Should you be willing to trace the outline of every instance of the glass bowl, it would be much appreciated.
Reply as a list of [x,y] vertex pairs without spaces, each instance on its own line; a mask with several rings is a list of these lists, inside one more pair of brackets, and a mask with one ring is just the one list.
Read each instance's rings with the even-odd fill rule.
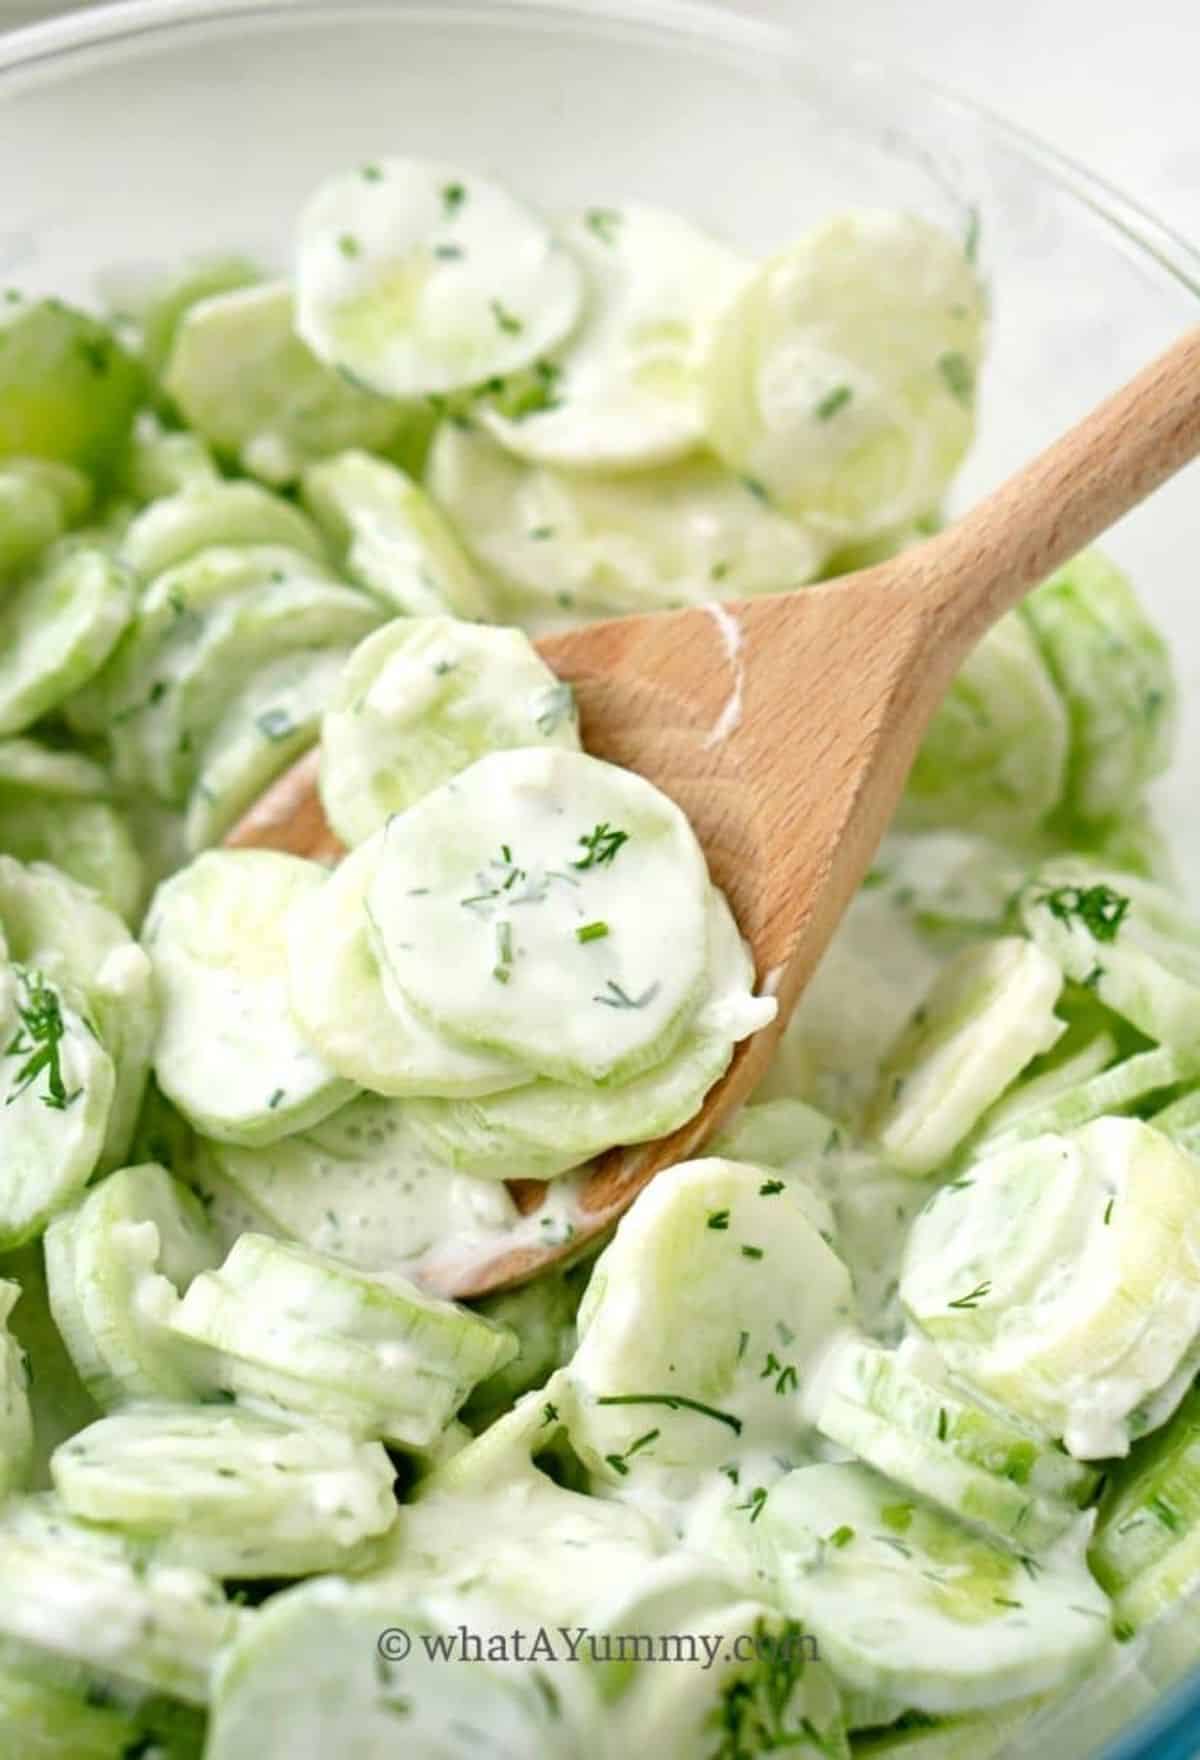
[[[238,247],[286,261],[294,213],[323,173],[394,150],[443,157],[492,172],[549,210],[633,198],[675,206],[753,251],[767,252],[837,206],[869,204],[914,210],[976,240],[993,295],[993,325],[979,440],[954,495],[963,506],[1050,439],[1200,316],[1200,255],[1089,174],[975,107],[907,76],[791,32],[684,0],[141,0],[65,18],[0,40],[0,283],[82,299],[190,256]],[[1200,1678],[1182,1679],[1200,1655],[1200,1607],[1189,1608],[1149,1646],[1126,1646],[1119,1666],[1022,1731],[1012,1754],[1179,1760],[1200,1751]],[[1200,773],[1200,598],[1196,590],[1196,468],[1116,528],[1106,546],[1132,574],[1174,647],[1183,703],[1178,763],[1159,791],[1159,809],[1200,902],[1200,822],[1193,779]]]

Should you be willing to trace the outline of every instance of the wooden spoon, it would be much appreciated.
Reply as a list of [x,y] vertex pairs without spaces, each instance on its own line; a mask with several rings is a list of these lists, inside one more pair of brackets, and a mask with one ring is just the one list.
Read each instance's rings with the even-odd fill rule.
[[[464,1272],[447,1293],[471,1297],[517,1282],[585,1248],[612,1225],[656,1172],[696,1153],[750,1093],[892,818],[923,733],[963,659],[986,630],[1044,578],[1200,453],[1200,332],[1198,327],[951,528],[882,565],[794,593],[603,622],[544,638],[537,645],[547,663],[576,689],[586,750],[648,777],[686,811],[754,954],[759,980],[780,1002],[775,1023],[744,1043],[696,1117],[666,1139],[631,1149],[614,1149],[592,1162],[580,1195],[580,1225],[569,1246],[509,1248]],[[341,853],[321,810],[312,753],[280,779],[225,839],[231,847],[271,847],[327,861]],[[522,1210],[536,1209],[545,1187],[513,1182]]]

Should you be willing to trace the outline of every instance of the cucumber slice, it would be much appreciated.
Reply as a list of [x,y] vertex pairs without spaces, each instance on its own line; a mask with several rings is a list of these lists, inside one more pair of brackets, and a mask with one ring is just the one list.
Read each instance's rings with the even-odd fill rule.
[[185,265],[155,288],[140,313],[143,355],[152,373],[160,376],[170,354],[178,327],[191,306],[201,300],[253,284],[261,279],[261,271],[247,259],[231,255],[199,260]]
[[791,1440],[802,1423],[798,1396],[809,1370],[833,1333],[850,1319],[853,1303],[848,1272],[812,1227],[800,1205],[752,1166],[712,1158],[681,1164],[658,1177],[618,1226],[616,1237],[597,1262],[579,1313],[579,1346],[567,1372],[570,1403],[567,1414],[572,1443],[600,1483],[619,1485],[646,1468],[720,1466],[734,1447],[767,1449]]
[[349,577],[402,615],[424,617],[447,613],[460,618],[486,622],[494,616],[493,594],[478,573],[451,526],[434,503],[401,468],[360,451],[347,451],[304,472],[303,501]]
[[0,855],[0,924],[12,957],[21,964],[44,972],[52,984],[83,999],[82,1011],[97,1030],[102,1045],[112,1061],[115,1077],[100,1163],[101,1172],[122,1164],[143,1098],[158,1015],[150,963],[118,916],[90,891],[43,863],[28,867]]
[[741,257],[674,213],[633,204],[617,208],[592,208],[571,219],[562,230],[563,240],[584,270],[586,289],[582,323],[545,372],[540,393],[509,399],[507,386],[478,412],[485,427],[509,451],[528,460],[557,467],[608,470],[638,469],[673,461],[698,448],[705,438],[698,373],[712,323],[748,278],[749,267]]
[[719,1158],[749,1163],[787,1175],[788,1189],[819,1233],[832,1242],[836,1229],[833,1205],[822,1181],[822,1161],[829,1147],[832,1121],[799,1100],[779,1098],[744,1105],[735,1115],[733,1121],[708,1142],[708,1153]]
[[704,374],[709,442],[734,471],[751,476],[781,509],[816,523],[840,544],[865,541],[913,521],[937,507],[973,436],[976,375],[985,335],[985,295],[979,279],[957,242],[916,216],[864,210],[837,215],[762,267],[716,326]]
[[1026,930],[1074,982],[1087,985],[1105,1006],[1195,1065],[1200,1065],[1200,928],[1167,889],[1128,874],[1103,870],[1077,858],[1066,858],[1044,865],[1022,890],[1017,905]]
[[1138,1609],[1137,1623],[1170,1604],[1169,1588],[1181,1599],[1200,1578],[1200,1551],[1195,1540],[1200,1527],[1200,1388],[1192,1387],[1167,1426],[1139,1444],[1130,1458],[1115,1469],[1103,1500],[1088,1560],[1095,1577],[1117,1603],[1118,1618],[1125,1616],[1127,1602]]
[[29,1482],[33,1457],[33,1422],[28,1393],[28,1368],[24,1351],[8,1329],[8,1319],[22,1292],[18,1284],[0,1279],[0,1500]]
[[143,862],[122,814],[109,801],[56,796],[40,796],[26,789],[8,790],[0,780],[0,850],[25,863],[49,863],[92,891],[123,920],[130,923],[136,918],[145,890]]
[[99,548],[63,546],[51,550],[42,567],[0,604],[0,734],[17,733],[42,718],[101,669],[134,613],[134,584],[127,570]]
[[516,1058],[538,1073],[575,1084],[627,1080],[660,1063],[678,1046],[702,1001],[707,977],[706,912],[709,889],[703,853],[685,816],[667,797],[638,776],[577,752],[544,749],[497,752],[481,759],[389,823],[368,905],[377,950],[404,995],[430,1022],[448,1034]]
[[155,969],[163,1012],[155,1053],[155,1072],[161,1090],[202,1133],[228,1143],[267,1144],[321,1121],[353,1096],[353,1087],[330,1068],[309,1045],[289,1016],[285,920],[293,903],[322,885],[325,872],[314,863],[269,851],[209,851],[163,885],[152,903],[143,937]]
[[220,481],[220,474],[208,448],[199,436],[188,431],[163,429],[153,416],[143,416],[135,429],[125,470],[125,480],[130,494],[140,506],[194,488],[217,485]]
[[1028,836],[1060,804],[1066,784],[1069,738],[1068,717],[1054,680],[1026,623],[1015,612],[996,625],[966,659],[924,738],[903,796],[900,824],[915,828],[969,828],[1002,840]]
[[552,1178],[616,1144],[632,1144],[668,1134],[697,1113],[708,1091],[728,1067],[734,1043],[771,1020],[772,1001],[752,996],[753,969],[723,896],[710,888],[708,935],[711,992],[684,1040],[665,1062],[618,1086],[584,1089],[546,1079],[473,1101],[411,1100],[406,1107],[406,1120],[430,1153],[445,1165],[489,1179]]
[[152,503],[131,522],[121,549],[124,560],[146,581],[214,546],[257,545],[281,545],[304,554],[319,564],[325,561],[325,550],[318,531],[302,512],[291,503],[250,482],[223,482],[190,486],[175,495]]
[[577,716],[571,687],[560,683],[519,630],[480,627],[438,617],[399,619],[372,634],[353,654],[322,723],[321,797],[331,825],[341,840],[353,848],[382,828],[390,819],[491,751],[546,745],[580,751]]
[[156,1543],[158,1559],[226,1578],[287,1577],[328,1570],[357,1569],[373,1561],[377,1540],[395,1521],[394,1470],[381,1444],[359,1442],[319,1425],[293,1426],[226,1406],[166,1406],[149,1406],[101,1420],[58,1448],[52,1463],[55,1488],[70,1514]]
[[345,647],[305,649],[267,662],[229,703],[203,745],[188,802],[185,831],[190,853],[215,845],[279,774],[316,742],[320,721],[351,651]]
[[443,163],[391,158],[327,180],[315,193],[301,216],[297,265],[297,329],[318,358],[385,396],[404,398],[458,390],[525,367],[560,342],[574,325],[583,299],[579,265],[539,219],[499,186]]
[[92,493],[90,481],[73,467],[43,459],[12,459],[0,462],[0,583],[26,569],[72,524],[82,517],[90,504]]
[[107,773],[102,765],[76,752],[58,749],[31,738],[20,737],[0,741],[0,790],[15,794],[23,792],[52,796],[58,799],[96,799],[110,795],[111,786]]
[[1055,574],[1024,602],[1019,613],[1029,624],[1065,702],[1072,737],[1065,803],[1074,815],[1084,821],[1102,821],[1127,810],[1147,784],[1167,766],[1173,741],[1176,692],[1167,646],[1145,614],[1126,576],[1100,553],[1086,550]]
[[201,1364],[181,1348],[166,1324],[182,1292],[197,1274],[219,1263],[218,1248],[199,1201],[159,1165],[145,1164],[116,1171],[91,1190],[76,1208],[56,1218],[46,1233],[45,1253],[50,1302],[54,1317],[81,1379],[99,1405],[108,1409],[131,1399],[192,1399],[212,1386]]
[[1153,1115],[1150,1121],[1154,1127],[1191,1154],[1200,1156],[1200,1088],[1193,1088]]
[[234,1637],[240,1617],[211,1578],[193,1570],[162,1564],[152,1547],[72,1519],[53,1496],[39,1495],[9,1500],[0,1513],[0,1667],[35,1683],[79,1691],[110,1689],[127,1696],[161,1692],[199,1706],[208,1699],[210,1674],[219,1649]]
[[49,1459],[58,1444],[95,1419],[99,1411],[83,1386],[66,1351],[49,1307],[41,1243],[33,1242],[0,1260],[0,1271],[21,1289],[20,1299],[7,1319],[8,1329],[27,1365],[27,1393],[33,1425],[33,1448],[29,1482],[35,1490],[49,1487]]
[[127,440],[143,387],[142,370],[103,323],[54,299],[28,301],[6,299],[0,311],[0,459],[20,454],[69,464],[96,476],[111,475]]
[[365,1093],[316,1126],[269,1146],[251,1149],[206,1142],[199,1164],[188,1176],[201,1190],[235,1194],[257,1219],[241,1226],[295,1241],[367,1271],[404,1270],[453,1237],[501,1234],[518,1222],[517,1208],[501,1183],[451,1172],[427,1155],[408,1123],[405,1106]]
[[515,1355],[516,1339],[477,1315],[429,1295],[396,1274],[369,1275],[309,1249],[252,1234],[241,1236],[219,1271],[202,1273],[191,1285],[170,1324],[177,1335],[217,1351],[219,1382],[232,1393],[271,1410],[321,1419],[357,1435],[381,1437],[410,1448],[427,1448],[447,1426],[473,1386]]
[[446,1038],[416,1013],[394,986],[386,988],[370,938],[366,901],[378,873],[385,837],[380,831],[342,861],[324,885],[299,899],[291,911],[287,926],[290,1006],[305,1036],[338,1074],[375,1093],[388,1096],[475,1096],[495,1093],[529,1081],[530,1072],[512,1059]]
[[[1097,1119],[1127,1112],[1184,1079],[1193,1066],[1189,1058],[1186,1063],[1165,1047],[1160,1047],[1126,1058],[1068,1087],[1024,1093],[1019,1087],[981,1119],[978,1134],[967,1147],[979,1158],[1044,1134],[1067,1132]],[[1102,1036],[1100,1049],[1104,1048],[1106,1036]]]
[[1084,1672],[1110,1639],[1110,1605],[1087,1571],[1083,1553],[1088,1518],[1031,1572],[1017,1557],[921,1501],[897,1503],[895,1484],[863,1465],[841,1464],[801,1467],[773,1486],[747,1536],[771,1574],[779,1602],[818,1639],[822,1658],[852,1690],[890,1695],[927,1714],[975,1711],[1060,1687]]
[[1065,1028],[1053,1011],[1062,987],[1062,975],[1055,961],[1033,944],[1015,937],[966,948],[947,965],[885,1060],[874,1099],[867,1110],[866,1127],[893,1164],[916,1177],[927,1175],[943,1164],[984,1113],[1033,1058],[1049,1050]]
[[703,455],[657,471],[623,475],[556,471],[515,460],[482,432],[447,422],[439,428],[428,459],[427,478],[431,493],[448,514],[476,563],[499,583],[522,622],[564,622],[564,615],[619,614],[786,590],[817,578],[828,550],[815,530],[781,515],[746,484]]
[[409,419],[402,408],[357,386],[322,364],[295,332],[292,293],[285,283],[267,283],[219,293],[191,305],[177,328],[162,383],[188,424],[243,470],[277,487],[295,481],[310,462],[352,446],[385,450]]
[[116,1705],[90,1704],[86,1697],[28,1680],[16,1672],[0,1672],[0,1751],[23,1760],[123,1760],[132,1752],[137,1753],[138,1730],[129,1711]]
[[[431,1636],[456,1632],[468,1610],[461,1601],[419,1599],[403,1591],[330,1579],[300,1587],[271,1599],[223,1659],[216,1684],[206,1760],[318,1760],[337,1752],[359,1760],[394,1760],[399,1739],[408,1753],[446,1760],[526,1760],[570,1760],[595,1750],[599,1736],[584,1670],[551,1671],[523,1661],[496,1663],[440,1658]],[[412,1652],[390,1663],[385,1649],[410,1635]]]
[[474,1390],[463,1410],[462,1418],[478,1436],[510,1409],[521,1396],[539,1388],[569,1360],[576,1343],[576,1314],[592,1266],[582,1261],[563,1271],[552,1269],[525,1284],[482,1299],[476,1306],[486,1317],[514,1332],[519,1342],[519,1354]]
[[115,1086],[113,1062],[88,1021],[84,999],[33,967],[0,964],[0,1041],[5,1049],[0,1065],[0,1102],[4,1107],[4,1154],[0,1182],[0,1250],[8,1250],[39,1234],[51,1216],[69,1202],[94,1171],[103,1151]]
[[856,1736],[852,1749],[856,1760],[1000,1760],[1004,1753],[1013,1753],[1010,1743],[1047,1701],[1047,1695],[1037,1695],[1031,1700],[977,1714],[937,1720],[918,1714],[905,1717],[894,1728],[872,1729],[866,1736]]
[[1049,1433],[1063,1436],[1070,1452],[1085,1460],[1128,1451],[1130,1414],[1171,1376],[1200,1329],[1200,1165],[1157,1132],[1134,1119],[1101,1118],[1067,1137],[1044,1137],[979,1162],[964,1180],[942,1190],[917,1220],[910,1235],[901,1295],[911,1316],[935,1338],[948,1364],[973,1383]]

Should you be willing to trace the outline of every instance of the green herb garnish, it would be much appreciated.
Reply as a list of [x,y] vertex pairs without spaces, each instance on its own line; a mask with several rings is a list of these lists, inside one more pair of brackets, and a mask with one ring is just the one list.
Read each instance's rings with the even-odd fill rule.
[[815,414],[818,421],[827,422],[852,400],[853,392],[849,385],[839,384],[824,395],[815,407]]
[[959,1310],[974,1309],[990,1292],[991,1286],[990,1281],[983,1281],[967,1294],[952,1300],[947,1304],[948,1308]]
[[629,1470],[628,1462],[635,1454],[652,1444],[659,1436],[661,1432],[656,1428],[639,1437],[621,1454],[609,1454],[604,1457],[607,1463],[621,1476],[628,1476]]
[[632,996],[612,979],[606,981],[607,994],[593,996],[592,1000],[597,1003],[619,1009],[639,1009],[648,1005],[658,993],[660,986],[657,981],[652,984],[639,996]]
[[451,182],[442,187],[441,195],[444,211],[447,217],[455,216],[461,209],[467,198],[467,189],[461,182]]
[[513,958],[512,928],[508,921],[502,921],[496,925],[496,963],[493,968],[492,977],[505,985],[510,981]]
[[575,932],[577,941],[585,944],[608,937],[610,931],[607,922],[601,921],[593,921],[577,928]]
[[600,1406],[627,1406],[640,1405],[663,1406],[673,1411],[688,1410],[710,1418],[731,1428],[735,1434],[741,1434],[742,1421],[735,1416],[685,1396],[671,1393],[600,1396],[595,1403]]
[[716,1231],[724,1231],[728,1229],[730,1216],[730,1211],[726,1208],[709,1213],[706,1223],[708,1229]]
[[1035,902],[1046,905],[1053,917],[1064,924],[1081,923],[1097,942],[1111,942],[1115,939],[1131,904],[1129,897],[1120,894],[1103,882],[1090,886],[1064,885],[1042,893]]
[[592,208],[585,213],[585,223],[590,231],[603,243],[609,246],[613,245],[623,217],[618,210],[607,208]]
[[44,1072],[47,1092],[41,1096],[43,1104],[52,1110],[65,1111],[78,1097],[81,1089],[68,1094],[62,1071],[62,1044],[67,1032],[59,998],[40,972],[14,963],[13,970],[24,990],[24,1002],[17,1005],[20,1026],[6,1048],[5,1056],[25,1058],[15,1077],[15,1085],[5,1104],[11,1105],[29,1089]]
[[973,397],[975,382],[974,369],[965,355],[957,351],[942,354],[938,359],[937,366],[952,396],[962,404],[969,406]]
[[489,308],[498,328],[503,334],[515,336],[521,334],[524,328],[524,324],[522,320],[506,308],[499,299],[493,298],[489,303]]
[[615,858],[620,849],[629,839],[628,833],[610,826],[607,822],[600,822],[589,833],[580,835],[577,841],[583,848],[584,854],[570,864],[575,870],[585,870],[596,866],[610,864]]

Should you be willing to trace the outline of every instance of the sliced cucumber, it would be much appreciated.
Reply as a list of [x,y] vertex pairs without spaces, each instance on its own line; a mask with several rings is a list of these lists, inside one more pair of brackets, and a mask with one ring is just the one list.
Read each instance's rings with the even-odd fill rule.
[[1142,1105],[1151,1096],[1170,1088],[1190,1074],[1194,1066],[1191,1059],[1184,1061],[1166,1047],[1158,1047],[1121,1060],[1067,1087],[1039,1088],[1032,1082],[1028,1094],[1018,1087],[981,1119],[978,1134],[966,1147],[974,1156],[981,1157],[1044,1134],[1069,1131],[1099,1118],[1124,1113]]
[[203,743],[188,802],[185,833],[191,854],[215,844],[277,776],[316,741],[321,718],[351,651],[345,647],[303,649],[266,662],[230,702]]
[[77,1207],[54,1220],[46,1234],[45,1251],[51,1309],[79,1375],[100,1406],[110,1408],[131,1399],[191,1399],[211,1386],[200,1363],[167,1331],[167,1322],[182,1292],[196,1275],[220,1262],[217,1245],[199,1202],[160,1165],[144,1164],[114,1172],[89,1192]]
[[523,622],[564,622],[568,616],[616,614],[787,590],[817,578],[828,547],[810,527],[789,519],[765,503],[757,491],[704,455],[655,471],[621,475],[556,471],[515,460],[482,432],[447,422],[437,431],[426,470],[431,493],[449,515],[475,561],[505,589],[509,604]]
[[558,681],[520,630],[482,627],[440,617],[397,619],[362,642],[346,668],[322,724],[321,797],[331,826],[351,848],[381,829],[390,819],[491,751],[548,746],[580,751],[577,717],[572,690]]
[[178,326],[193,304],[222,293],[253,284],[262,278],[260,269],[247,259],[233,256],[202,259],[189,263],[154,287],[139,313],[144,358],[154,375],[160,375],[169,357]]
[[7,1327],[27,1366],[26,1389],[33,1425],[33,1446],[29,1482],[35,1490],[49,1487],[49,1459],[57,1445],[100,1415],[79,1379],[50,1312],[41,1243],[37,1240],[0,1259],[0,1272],[22,1290],[19,1302],[7,1318]]
[[856,1736],[853,1745],[854,1760],[1001,1760],[1004,1753],[1012,1753],[1011,1742],[1047,1700],[1040,1694],[1030,1701],[947,1719],[933,1719],[919,1713],[902,1718],[890,1728],[872,1728],[866,1735]]
[[509,1411],[521,1396],[539,1388],[566,1363],[576,1346],[576,1313],[591,1269],[590,1262],[580,1261],[563,1270],[552,1268],[519,1287],[482,1298],[477,1308],[491,1320],[510,1329],[518,1338],[519,1354],[474,1390],[462,1412],[463,1421],[478,1435]]
[[926,733],[906,787],[899,821],[913,828],[968,827],[1001,840],[1030,835],[1060,803],[1066,786],[1069,734],[1067,714],[1054,680],[1025,621],[1015,612],[998,623],[969,655]]
[[703,999],[707,974],[706,913],[709,890],[703,853],[685,816],[668,798],[638,776],[577,752],[548,749],[497,752],[480,760],[389,823],[368,905],[378,953],[410,1003],[441,1031],[516,1058],[538,1073],[574,1083],[626,1080],[663,1061],[678,1046]]
[[1097,551],[1084,551],[1042,585],[1024,603],[1019,612],[1031,628],[1065,701],[1072,733],[1066,805],[1078,819],[1097,822],[1128,810],[1146,784],[1164,769],[1170,757],[1175,719],[1175,685],[1165,642],[1146,616],[1125,575]]
[[1102,1504],[1088,1560],[1097,1579],[1115,1600],[1119,1619],[1133,1609],[1137,1626],[1189,1593],[1200,1581],[1200,1548],[1196,1537],[1200,1529],[1200,1388],[1193,1387],[1165,1428],[1140,1443],[1130,1458],[1116,1467]]
[[113,1062],[88,1021],[84,999],[35,968],[20,964],[0,965],[0,1102],[4,1107],[4,1154],[0,1177],[0,1249],[8,1250],[39,1234],[50,1217],[72,1199],[96,1169],[104,1147],[115,1087]]
[[209,851],[161,887],[152,904],[143,936],[155,969],[164,1014],[155,1051],[155,1071],[160,1088],[201,1133],[226,1142],[269,1143],[319,1122],[352,1097],[354,1088],[329,1067],[308,1044],[289,1014],[285,920],[293,903],[323,885],[324,871],[314,863],[269,851]]
[[1149,1036],[1200,1066],[1200,929],[1171,893],[1151,881],[1096,867],[1075,857],[1045,864],[1023,889],[1018,906],[1027,931],[1071,979],[1092,989],[1101,1002]]
[[941,1714],[978,1710],[1062,1686],[1088,1668],[1110,1636],[1110,1605],[1087,1571],[1083,1550],[1087,1519],[1031,1572],[1016,1556],[923,1502],[898,1502],[895,1484],[863,1465],[839,1464],[802,1467],[770,1489],[757,1520],[747,1531],[755,1551],[772,1574],[779,1601],[818,1641],[822,1658],[853,1691],[883,1693],[923,1712]]
[[831,1120],[797,1099],[778,1098],[744,1105],[731,1122],[707,1143],[708,1153],[720,1158],[750,1163],[785,1174],[790,1192],[804,1209],[814,1227],[827,1239],[832,1241],[836,1227],[833,1207],[823,1179],[823,1160],[830,1148]]
[[90,480],[71,466],[44,459],[10,458],[0,462],[0,584],[29,567],[67,528],[85,513],[92,499]]
[[847,1271],[812,1227],[801,1205],[753,1166],[708,1158],[683,1164],[660,1175],[621,1222],[614,1240],[598,1260],[579,1312],[579,1347],[567,1370],[570,1401],[568,1420],[572,1443],[600,1482],[615,1485],[650,1467],[721,1465],[735,1447],[771,1449],[803,1427],[799,1390],[830,1335],[850,1319],[853,1302]]
[[447,1038],[418,1015],[394,986],[386,988],[370,938],[366,901],[378,873],[385,836],[380,831],[342,861],[324,885],[299,899],[288,913],[289,1003],[302,1030],[319,1053],[342,1077],[378,1094],[392,1096],[454,1096],[490,1094],[528,1082],[530,1071],[510,1058]]
[[1070,1451],[1084,1460],[1128,1451],[1130,1416],[1144,1399],[1170,1379],[1200,1328],[1200,1165],[1158,1132],[1135,1120],[1102,1117],[1067,1137],[1044,1137],[985,1159],[953,1187],[944,1188],[916,1221],[910,1235],[901,1293],[911,1316],[935,1338],[948,1363],[972,1382],[1051,1434],[1063,1436]]
[[194,488],[214,485],[220,482],[220,473],[205,442],[197,435],[187,431],[164,429],[154,416],[142,417],[135,429],[125,469],[125,485],[139,506]]
[[140,1760],[202,1760],[205,1721],[199,1712],[170,1699],[142,1699],[136,1706],[120,1702],[99,1684],[77,1692],[26,1678],[16,1669],[0,1673],[0,1750],[15,1760]]
[[0,850],[25,863],[49,863],[99,895],[102,901],[128,923],[135,919],[144,894],[143,863],[124,816],[109,801],[57,796],[41,796],[27,789],[9,790],[0,780]]
[[236,1196],[256,1219],[241,1226],[295,1241],[369,1271],[399,1270],[411,1265],[454,1236],[502,1233],[518,1221],[516,1206],[501,1183],[450,1171],[426,1154],[402,1104],[365,1093],[316,1126],[273,1145],[252,1149],[208,1142],[190,1179],[203,1191]]
[[1193,1155],[1200,1155],[1200,1087],[1195,1087],[1152,1116],[1150,1122],[1173,1141]]
[[1053,1011],[1062,987],[1062,973],[1053,959],[1024,939],[1008,938],[964,949],[944,970],[884,1062],[865,1125],[892,1163],[912,1175],[925,1176],[944,1163],[984,1113],[1033,1058],[1047,1051],[1065,1029]]
[[395,1521],[394,1470],[381,1443],[357,1441],[321,1425],[292,1426],[230,1406],[147,1406],[101,1420],[58,1448],[52,1463],[55,1488],[71,1515],[155,1542],[158,1559],[226,1578],[287,1577],[329,1570],[360,1568],[374,1558],[376,1541]]
[[0,1667],[40,1684],[79,1691],[109,1689],[135,1699],[150,1690],[202,1706],[208,1699],[210,1674],[219,1649],[234,1636],[240,1617],[211,1578],[190,1569],[162,1564],[152,1546],[73,1519],[54,1496],[39,1495],[9,1500],[0,1513]]
[[405,1118],[428,1151],[445,1165],[486,1178],[552,1178],[612,1146],[649,1140],[670,1133],[696,1114],[707,1092],[728,1067],[734,1044],[772,1019],[772,1001],[752,996],[753,968],[723,896],[710,888],[708,934],[711,994],[682,1042],[665,1062],[616,1087],[581,1088],[546,1079],[473,1101],[410,1100]]
[[157,1024],[157,1005],[150,962],[118,916],[90,891],[53,868],[40,863],[28,867],[0,855],[0,928],[15,961],[44,973],[53,984],[84,999],[84,1012],[113,1063],[115,1079],[100,1162],[101,1171],[122,1164],[142,1101]]
[[317,564],[325,561],[325,550],[318,531],[302,512],[291,503],[247,481],[192,485],[175,495],[154,502],[134,519],[126,532],[122,548],[124,559],[146,581],[214,546],[255,545],[282,545],[311,557]]
[[21,732],[48,713],[101,669],[134,613],[134,583],[127,570],[100,548],[63,546],[50,551],[42,567],[0,604],[0,734]]
[[190,306],[176,330],[162,382],[188,424],[245,471],[275,486],[295,481],[308,463],[351,446],[384,450],[403,429],[408,416],[402,408],[357,386],[319,362],[295,331],[292,293],[286,284],[274,282],[217,293]]
[[[394,1760],[401,1740],[407,1753],[445,1760],[528,1760],[569,1760],[594,1751],[599,1737],[584,1670],[550,1671],[535,1663],[440,1660],[432,1636],[456,1631],[470,1611],[460,1600],[424,1601],[400,1590],[330,1579],[300,1587],[273,1598],[221,1661],[206,1760],[320,1760],[337,1751],[358,1760]],[[409,1636],[413,1644],[402,1660],[388,1661],[388,1651]]]
[[8,1319],[22,1292],[18,1284],[0,1279],[0,1500],[28,1483],[33,1459],[33,1423],[28,1394],[29,1372],[25,1353],[8,1328]]
[[835,216],[763,266],[728,309],[716,328],[705,371],[708,440],[733,471],[750,475],[783,510],[819,524],[838,543],[861,542],[918,519],[936,508],[974,433],[975,382],[985,329],[985,296],[980,280],[958,244],[932,225],[913,216],[863,210]]
[[74,751],[61,750],[31,738],[19,737],[0,741],[0,790],[46,795],[61,799],[97,799],[111,794],[111,784],[103,765]]
[[303,500],[350,578],[403,616],[434,616],[444,613],[469,620],[490,621],[495,613],[494,595],[463,548],[452,526],[434,503],[405,472],[393,464],[359,451],[348,451],[306,470],[303,481]]
[[176,1334],[218,1353],[218,1377],[229,1392],[273,1410],[322,1419],[358,1435],[380,1437],[414,1448],[426,1448],[445,1429],[473,1386],[516,1354],[516,1339],[479,1316],[428,1295],[396,1274],[370,1275],[309,1249],[248,1233],[237,1242],[219,1271],[204,1273],[193,1281],[171,1323]]
[[675,214],[633,203],[620,208],[592,208],[568,221],[561,237],[584,269],[586,289],[582,324],[526,394],[506,383],[479,414],[486,428],[507,450],[531,461],[560,467],[605,470],[637,469],[673,461],[698,448],[705,438],[698,372],[713,321],[749,276],[745,260]]
[[19,298],[4,301],[0,315],[0,458],[23,455],[66,463],[98,476],[111,476],[118,465],[144,385],[141,368],[103,323],[54,299],[31,301]]
[[526,366],[563,340],[576,321],[582,300],[582,278],[576,261],[540,220],[499,186],[440,162],[394,158],[326,180],[312,197],[301,218],[298,256],[297,328],[318,358],[383,395],[402,398],[457,390]]

